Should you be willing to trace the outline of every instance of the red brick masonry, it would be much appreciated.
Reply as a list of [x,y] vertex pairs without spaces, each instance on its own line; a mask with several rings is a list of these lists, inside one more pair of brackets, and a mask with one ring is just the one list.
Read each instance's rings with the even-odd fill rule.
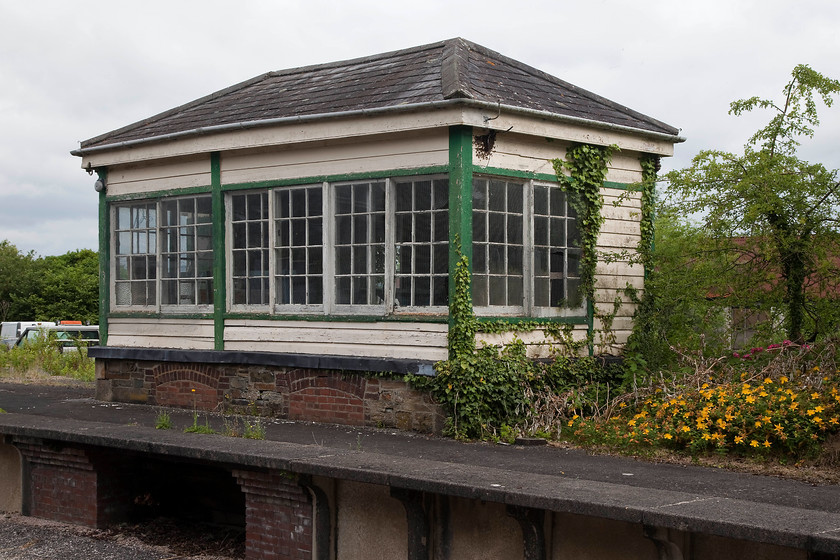
[[288,475],[282,471],[260,472],[234,470],[233,473],[246,496],[246,559],[251,560],[286,558],[296,560],[312,559],[313,550],[313,509],[311,497],[307,491],[296,483],[294,475]]
[[14,443],[28,464],[29,476],[24,490],[28,495],[23,498],[28,510],[25,514],[94,528],[107,526],[112,520],[112,515],[119,516],[127,500],[124,490],[117,482],[106,461],[100,461],[95,466],[88,451],[74,447],[45,445],[41,440],[30,440],[18,437]]
[[111,401],[134,402],[212,411],[249,413],[288,419],[352,425],[387,427],[431,433],[441,432],[444,418],[441,410],[426,393],[412,389],[405,381],[355,372],[267,366],[185,363],[97,359],[97,398]]

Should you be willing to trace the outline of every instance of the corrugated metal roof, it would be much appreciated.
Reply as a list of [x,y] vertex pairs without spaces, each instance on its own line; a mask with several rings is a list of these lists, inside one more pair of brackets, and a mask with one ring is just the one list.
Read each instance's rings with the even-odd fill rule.
[[451,103],[490,103],[512,108],[627,128],[677,138],[677,129],[488,49],[460,38],[363,58],[268,73],[128,126],[82,142],[78,155],[108,146],[147,141],[239,125],[255,126],[292,118],[321,117],[325,118],[356,112],[366,112]]

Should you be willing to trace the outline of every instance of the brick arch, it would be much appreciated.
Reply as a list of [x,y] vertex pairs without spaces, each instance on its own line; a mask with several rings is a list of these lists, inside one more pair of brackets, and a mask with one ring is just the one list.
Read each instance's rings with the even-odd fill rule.
[[151,395],[157,405],[212,410],[217,408],[222,399],[219,393],[219,379],[217,375],[213,375],[209,367],[202,365],[160,364],[152,372],[153,381]]
[[343,375],[337,372],[322,372],[298,370],[290,373],[289,385],[288,414],[289,419],[355,425],[364,425],[364,398],[367,379],[360,375]]

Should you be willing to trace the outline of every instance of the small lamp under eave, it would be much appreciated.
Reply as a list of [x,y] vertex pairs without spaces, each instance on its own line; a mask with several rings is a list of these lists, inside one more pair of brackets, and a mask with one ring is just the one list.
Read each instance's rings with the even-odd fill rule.
[[103,192],[105,189],[105,182],[100,178],[95,181],[94,187],[96,192]]

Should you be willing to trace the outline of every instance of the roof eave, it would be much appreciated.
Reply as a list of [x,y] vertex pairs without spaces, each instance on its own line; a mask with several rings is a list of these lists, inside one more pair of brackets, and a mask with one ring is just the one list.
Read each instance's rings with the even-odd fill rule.
[[654,131],[544,111],[472,99],[458,98],[446,100],[364,109],[258,120],[196,128],[167,134],[82,148],[71,151],[71,155],[82,157],[92,154],[146,145],[184,139],[192,137],[271,126],[308,123],[317,121],[365,116],[373,116],[449,108],[457,106],[468,108],[488,109],[494,112],[503,112],[603,130],[631,134],[655,140],[677,143],[685,142],[685,138],[678,135],[678,131],[672,134]]

